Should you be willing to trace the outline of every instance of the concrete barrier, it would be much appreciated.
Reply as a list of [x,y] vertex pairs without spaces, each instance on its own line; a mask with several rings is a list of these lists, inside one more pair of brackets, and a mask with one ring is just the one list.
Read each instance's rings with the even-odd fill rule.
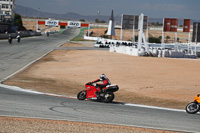
[[[116,45],[110,45],[110,52],[113,52],[125,54],[135,56],[152,56],[152,55],[156,57],[160,57],[175,58],[191,58],[195,59],[197,58],[196,54],[186,54],[186,53],[182,51],[178,51],[165,49],[161,50],[162,49],[157,50],[159,49],[151,49],[149,52],[151,53],[144,52],[146,51],[142,48],[140,51],[136,48],[127,46],[119,45],[120,46]],[[200,55],[200,53],[196,53],[199,55]]]
[[119,53],[126,54],[134,56],[139,56],[139,54],[137,53],[139,53],[137,48],[130,47],[124,46],[110,45],[110,49],[109,50],[110,52],[114,52]]
[[[25,37],[34,36],[40,36],[41,34],[42,33],[34,32],[21,32],[19,33],[21,37]],[[17,38],[15,37],[19,34],[17,33],[8,33],[6,34],[0,34],[0,39],[8,39],[9,34],[10,35],[14,38]]]

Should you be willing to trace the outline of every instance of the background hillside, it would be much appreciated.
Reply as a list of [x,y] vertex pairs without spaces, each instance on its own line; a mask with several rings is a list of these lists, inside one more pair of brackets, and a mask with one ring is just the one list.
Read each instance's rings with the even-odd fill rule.
[[[39,11],[31,8],[18,5],[16,5],[15,11],[18,15],[19,14],[24,17],[30,17],[37,18],[39,12],[39,17],[42,18],[52,18],[62,20],[78,20],[83,19],[88,22],[95,22],[96,19],[99,19],[101,22],[102,20],[108,22],[110,17],[111,12],[108,13],[108,16],[99,15],[93,16],[81,15],[77,13],[72,12],[68,12],[64,14],[49,13],[45,12],[44,12],[40,10]],[[154,22],[163,23],[163,18],[151,18],[151,16],[149,16],[149,23]],[[116,24],[120,24],[121,22],[121,16],[117,15],[119,16],[115,16],[115,20]],[[178,21],[179,25],[183,25],[183,19],[179,19]],[[193,23],[194,22],[199,22],[199,20],[192,20],[192,25]],[[136,15],[138,15],[137,13]]]
[[[77,13],[72,12],[68,12],[64,14],[46,13],[48,12],[39,11],[39,17],[42,18],[52,18],[64,20],[78,20],[83,19],[90,22],[96,21],[94,20],[96,19],[108,21],[109,20],[109,16],[87,16],[81,15]],[[32,17],[37,18],[38,16],[38,10],[37,10],[30,8],[18,5],[16,5],[15,12],[19,14],[24,17]]]

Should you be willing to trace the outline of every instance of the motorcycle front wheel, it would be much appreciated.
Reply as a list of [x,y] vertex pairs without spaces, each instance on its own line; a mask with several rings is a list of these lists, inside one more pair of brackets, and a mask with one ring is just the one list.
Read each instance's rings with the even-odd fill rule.
[[77,99],[80,100],[85,100],[86,98],[87,92],[85,91],[80,91],[77,96]]
[[106,92],[108,93],[105,93],[104,97],[101,98],[101,101],[105,103],[109,103],[113,101],[114,97],[114,93],[110,92]]
[[199,104],[195,102],[193,102],[189,103],[186,107],[186,112],[190,114],[196,114],[200,109],[200,105]]

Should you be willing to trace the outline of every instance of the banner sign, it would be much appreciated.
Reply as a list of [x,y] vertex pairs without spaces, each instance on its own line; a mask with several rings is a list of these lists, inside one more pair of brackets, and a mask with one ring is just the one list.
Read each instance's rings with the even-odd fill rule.
[[191,23],[191,19],[184,19],[183,28],[183,32],[190,32]]
[[38,24],[43,25],[45,25],[45,21],[38,21]]
[[[122,24],[122,28],[125,29],[133,29],[133,25],[135,29],[138,29],[139,23],[138,25],[139,21],[139,16],[131,15],[123,15],[122,18],[123,16],[122,21],[123,21]],[[148,25],[148,16],[144,16],[143,29],[147,29]]]
[[83,23],[82,22],[81,27],[89,27],[89,24],[85,23]]
[[166,18],[164,20],[164,32],[170,32],[171,20],[172,19]]
[[59,25],[62,26],[67,26],[69,24],[65,22],[59,22]]
[[166,18],[164,20],[164,32],[177,32],[178,23],[178,19]]
[[46,26],[55,26],[55,27],[59,26],[59,21],[57,20],[46,20],[45,23]]
[[178,23],[178,19],[171,19],[171,23],[170,30],[172,32],[177,32]]
[[81,26],[81,22],[77,21],[68,21],[68,27],[75,27],[80,28]]
[[200,42],[200,23],[198,22],[193,22],[193,29],[192,42]]
[[[89,27],[89,24],[87,23],[82,23],[78,22],[78,25],[75,21],[75,23],[70,23],[71,25],[69,26],[73,27],[71,26],[76,27],[74,25],[78,26],[78,28],[81,27]],[[38,24],[41,25],[47,25],[45,24],[53,26],[52,25],[52,24],[56,24],[57,26],[57,23],[53,22],[39,21],[38,20]],[[68,23],[64,22],[58,22],[58,25],[61,26],[68,26]]]

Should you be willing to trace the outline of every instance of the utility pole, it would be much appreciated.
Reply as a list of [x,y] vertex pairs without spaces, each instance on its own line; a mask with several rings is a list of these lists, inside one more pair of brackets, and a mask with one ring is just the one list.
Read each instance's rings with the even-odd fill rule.
[[37,23],[36,26],[36,33],[38,31],[39,27],[38,22],[39,24],[39,12],[40,8],[38,8],[38,19],[36,23]]
[[123,38],[123,13],[121,16],[121,27],[120,40],[124,39]]
[[97,23],[97,36],[99,39],[99,25],[98,24],[100,20],[99,17],[100,11],[96,12],[98,13],[98,17],[99,21]]

